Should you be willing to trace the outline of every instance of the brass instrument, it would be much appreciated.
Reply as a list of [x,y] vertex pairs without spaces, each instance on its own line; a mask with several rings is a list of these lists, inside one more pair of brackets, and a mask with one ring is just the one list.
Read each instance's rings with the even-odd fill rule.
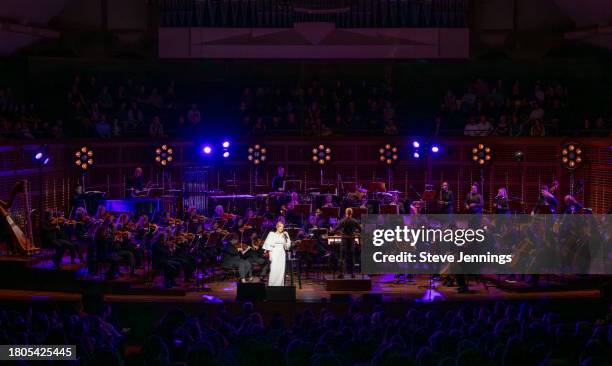
[[[0,200],[0,216],[6,220],[9,230],[11,236],[17,245],[18,249],[26,255],[33,255],[41,250],[33,244],[30,216],[29,203],[29,194],[26,188],[27,186],[27,181],[23,180],[16,183],[9,194],[9,198],[7,202]],[[27,236],[13,220],[8,211],[12,205],[17,194],[23,193],[25,197],[26,207],[26,219],[28,226],[26,231]]]

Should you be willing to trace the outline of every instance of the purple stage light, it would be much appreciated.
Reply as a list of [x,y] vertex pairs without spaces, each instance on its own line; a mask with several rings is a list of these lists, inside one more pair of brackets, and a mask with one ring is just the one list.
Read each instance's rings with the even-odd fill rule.
[[412,146],[415,148],[419,148],[420,146],[420,142],[416,140],[415,139],[412,143]]
[[212,147],[208,145],[204,146],[202,150],[204,154],[208,155],[212,153]]
[[439,151],[439,147],[436,145],[432,145],[431,147],[431,151],[434,153],[438,153]]
[[223,152],[222,156],[225,158],[228,158],[230,154],[228,151],[224,151],[226,152]]
[[222,143],[222,147],[224,148],[228,148],[230,145],[229,141],[225,141]]
[[42,152],[38,152],[37,154],[36,152],[35,159],[38,160],[42,159],[43,155]]
[[420,156],[419,152],[415,151],[413,154],[413,157],[417,159],[421,157]]

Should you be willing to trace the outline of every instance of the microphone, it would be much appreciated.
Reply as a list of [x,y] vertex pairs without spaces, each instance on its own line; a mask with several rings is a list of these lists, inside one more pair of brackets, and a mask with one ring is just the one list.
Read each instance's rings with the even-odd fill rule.
[[286,243],[288,240],[287,232],[283,232],[283,235]]

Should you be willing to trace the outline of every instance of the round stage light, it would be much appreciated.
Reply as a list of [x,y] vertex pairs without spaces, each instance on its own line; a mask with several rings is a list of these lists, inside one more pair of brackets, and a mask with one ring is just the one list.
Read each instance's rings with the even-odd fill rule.
[[399,159],[399,150],[397,147],[390,144],[385,145],[379,149],[379,159],[380,161],[389,165],[396,163]]
[[571,170],[575,169],[582,165],[583,161],[584,161],[583,152],[582,148],[576,143],[571,142],[564,145],[561,150],[561,162],[564,167]]
[[331,155],[332,151],[331,148],[325,146],[325,145],[321,144],[316,147],[312,149],[312,161],[322,166],[326,163],[331,161]]
[[267,149],[261,145],[260,144],[256,144],[254,145],[249,147],[248,150],[248,154],[247,159],[253,163],[254,165],[258,165],[265,162],[266,161],[266,157]]
[[86,170],[92,166],[94,162],[93,157],[93,150],[92,150],[85,146],[83,146],[80,150],[76,151],[75,154],[76,159],[75,161],[75,165],[79,167],[83,170]]
[[230,142],[229,141],[225,141],[222,143],[222,147],[225,148],[229,148],[230,144]]
[[413,156],[415,159],[419,159],[420,157],[420,153],[417,151],[416,150],[413,154]]
[[224,151],[222,155],[224,159],[225,158],[228,158],[230,155],[229,151]]
[[202,148],[202,152],[207,155],[210,155],[212,152],[212,147],[210,145],[206,145]]
[[155,150],[156,155],[155,157],[155,161],[163,166],[165,166],[169,164],[169,163],[173,161],[173,149],[168,146],[167,144],[163,144],[163,145]]
[[439,146],[435,145],[432,145],[431,148],[432,153],[438,153],[440,149],[439,150]]
[[415,148],[419,148],[421,144],[420,143],[419,141],[415,140],[412,142],[412,146]]
[[476,164],[480,166],[484,166],[492,161],[493,154],[493,150],[488,146],[480,142],[479,144],[472,148],[472,161]]

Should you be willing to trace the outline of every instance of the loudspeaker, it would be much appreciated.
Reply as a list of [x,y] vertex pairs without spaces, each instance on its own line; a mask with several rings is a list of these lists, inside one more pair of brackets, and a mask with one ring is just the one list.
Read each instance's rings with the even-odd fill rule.
[[266,288],[266,301],[296,301],[296,290],[295,286],[270,286]]
[[237,282],[237,290],[236,301],[261,301],[265,300],[266,294],[266,288],[265,283],[261,282],[253,283],[247,283]]

